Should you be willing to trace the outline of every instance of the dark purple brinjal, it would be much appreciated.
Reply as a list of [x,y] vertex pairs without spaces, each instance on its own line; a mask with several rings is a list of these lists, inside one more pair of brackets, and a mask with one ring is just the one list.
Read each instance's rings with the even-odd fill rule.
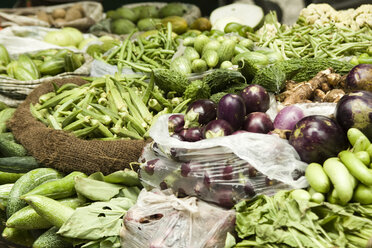
[[244,186],[244,192],[250,197],[254,197],[256,194],[255,190],[253,185],[252,185],[249,181],[245,183]]
[[313,162],[322,163],[328,158],[336,156],[341,151],[347,148],[348,144],[346,134],[337,122],[328,117],[320,115],[312,115],[303,118],[296,124],[289,138],[289,142],[295,149],[298,153],[302,161],[309,163]]
[[270,97],[268,93],[265,88],[259,85],[253,84],[252,84],[243,89],[241,93],[241,96],[244,101],[246,108],[246,113],[248,114],[254,112],[265,112],[269,109],[270,105]]
[[168,129],[170,133],[177,133],[181,131],[184,127],[184,123],[185,123],[184,119],[184,115],[180,114],[172,114],[168,119]]
[[150,175],[153,175],[155,170],[156,165],[159,161],[161,159],[152,159],[154,160],[147,161],[145,166],[144,167],[145,172]]
[[346,80],[346,84],[348,88],[352,89],[361,90],[372,91],[372,64],[359,64],[352,68],[352,69],[348,74]]
[[222,176],[223,180],[229,180],[233,179],[233,167],[230,165],[226,165],[223,170],[223,172]]
[[185,140],[183,136],[178,133],[174,133],[170,136],[173,138],[175,138],[181,141],[184,141]]
[[335,117],[338,123],[341,125],[345,132],[352,127],[357,128],[363,132],[371,141],[372,139],[372,92],[366,91],[354,91],[356,92],[349,93],[343,96],[337,104],[335,113]]
[[266,134],[271,131],[275,129],[273,123],[270,118],[266,113],[260,112],[254,112],[247,115],[246,120],[245,120],[243,125],[243,129],[249,132],[259,133],[263,133]]
[[185,128],[194,127],[206,124],[210,121],[216,119],[217,113],[217,104],[212,101],[208,99],[202,99],[192,102],[187,109],[186,113],[184,117],[185,123]]
[[188,175],[191,171],[191,165],[190,163],[192,162],[184,162],[186,163],[182,163],[181,168],[181,174],[183,177],[187,177]]
[[202,139],[203,139],[203,137],[201,129],[198,127],[191,127],[193,128],[184,129],[179,133],[184,139],[185,141],[194,142],[198,141]]
[[213,120],[206,125],[203,132],[203,137],[207,139],[212,138],[218,137],[227,136],[233,133],[234,130],[233,129],[230,124],[227,121],[220,119],[216,120]]
[[243,100],[239,95],[233,94],[227,94],[221,98],[218,104],[217,111],[217,118],[220,119],[227,121],[231,125],[234,130],[236,130],[240,129],[244,121],[245,115],[246,115],[245,104]]
[[233,195],[234,190],[233,192],[232,186],[231,188],[230,185],[222,186],[222,184],[220,188],[219,186],[215,191],[214,194],[214,198],[217,200],[217,204],[221,206],[226,208],[230,208],[234,206],[235,203]]

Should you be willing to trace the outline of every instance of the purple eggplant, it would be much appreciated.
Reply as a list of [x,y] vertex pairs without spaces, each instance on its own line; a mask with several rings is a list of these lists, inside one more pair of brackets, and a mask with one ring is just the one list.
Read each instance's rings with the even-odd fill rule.
[[313,162],[322,163],[328,158],[336,156],[341,151],[347,148],[348,144],[346,134],[337,122],[328,117],[320,115],[312,115],[303,118],[296,124],[289,138],[289,142],[295,149],[298,153],[302,161],[309,163]]
[[217,113],[217,104],[212,101],[208,99],[202,99],[194,102],[190,104],[187,110],[184,118],[185,122],[185,128],[200,126],[200,125],[204,125],[211,121],[212,120],[216,119]]
[[273,123],[270,118],[266,113],[260,112],[253,112],[249,114],[248,114],[245,121],[244,120],[243,129],[249,132],[259,133],[263,133],[266,134],[271,131],[275,129]]
[[254,112],[265,112],[269,109],[270,105],[270,97],[268,93],[265,88],[259,85],[253,84],[252,84],[243,89],[241,93],[241,96],[244,101],[246,108],[246,113],[248,114]]
[[359,64],[352,68],[352,69],[348,74],[346,80],[346,84],[348,88],[352,89],[361,90],[372,91],[372,64]]
[[228,165],[224,167],[222,176],[223,180],[229,180],[233,179],[233,166],[229,165]]
[[182,163],[181,168],[181,174],[183,177],[187,177],[188,175],[191,171],[191,162],[184,162],[186,163]]
[[203,137],[201,129],[198,127],[191,127],[193,128],[184,129],[179,133],[182,138],[186,141],[193,142],[199,141],[199,140],[203,139]]
[[156,165],[159,161],[161,159],[152,159],[154,160],[147,161],[145,166],[144,167],[145,172],[150,175],[153,175],[155,170]]
[[335,115],[337,122],[341,125],[345,132],[352,127],[357,128],[363,132],[371,141],[372,139],[372,92],[366,91],[354,91],[356,92],[349,93],[343,96],[337,104],[336,108]]
[[217,204],[221,206],[226,208],[230,208],[234,206],[235,203],[234,198],[234,192],[231,186],[229,185],[222,185],[216,189],[214,193],[214,197],[217,201]]
[[244,190],[245,194],[246,194],[250,197],[252,198],[253,197],[257,194],[256,193],[253,185],[249,182],[249,181],[245,183],[244,186]]
[[246,115],[245,104],[243,100],[239,95],[233,94],[227,94],[221,98],[218,104],[217,111],[217,118],[220,119],[227,121],[232,126],[234,130],[238,130],[242,125],[244,121],[245,115]]
[[281,110],[278,113],[275,118],[273,123],[275,129],[286,130],[292,130],[297,122],[305,116],[304,113],[301,108],[298,107],[294,105],[290,105],[290,106],[285,107]]
[[170,133],[177,133],[181,131],[184,127],[185,122],[184,119],[184,115],[180,114],[173,114],[175,115],[171,115],[168,119],[168,129]]
[[232,127],[227,121],[220,119],[216,120],[213,120],[206,125],[203,132],[203,137],[207,139],[212,138],[218,137],[227,136],[233,133],[233,131],[234,131]]

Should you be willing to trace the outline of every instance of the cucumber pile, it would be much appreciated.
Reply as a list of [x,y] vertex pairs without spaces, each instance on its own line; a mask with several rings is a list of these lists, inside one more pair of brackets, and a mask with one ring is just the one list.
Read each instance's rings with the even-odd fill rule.
[[323,164],[323,166],[317,163],[310,163],[306,170],[306,174],[305,175],[311,187],[310,186],[309,192],[313,201],[318,202],[323,202],[326,198],[328,202],[335,204],[344,205],[351,201],[363,204],[372,204],[372,146],[371,142],[369,140],[362,132],[355,128],[350,128],[347,133],[348,139],[353,148],[339,152],[338,157],[328,158]]

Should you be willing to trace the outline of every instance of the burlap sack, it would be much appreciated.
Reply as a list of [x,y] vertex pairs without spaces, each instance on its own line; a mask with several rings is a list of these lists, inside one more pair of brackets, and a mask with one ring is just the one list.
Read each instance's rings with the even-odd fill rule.
[[[53,90],[52,83],[44,83],[32,91],[21,105],[17,109],[13,117],[8,124],[16,139],[19,142],[26,148],[29,153],[46,166],[65,172],[69,172],[77,170],[90,174],[99,171],[106,174],[129,167],[129,163],[137,161],[146,142],[139,140],[121,140],[115,141],[85,140],[79,139],[72,135],[64,131],[51,129],[47,127],[33,117],[29,110],[30,103],[36,104],[40,96]],[[88,83],[84,80],[76,77],[67,79],[56,79],[53,82],[60,86],[66,83],[74,83],[80,85]]]
[[102,4],[98,2],[86,1],[79,1],[85,14],[85,17],[75,20],[66,22],[62,25],[56,22],[52,23],[46,22],[39,19],[35,17],[29,17],[29,15],[35,15],[40,9],[48,13],[52,13],[53,10],[57,8],[68,8],[76,3],[71,3],[49,6],[39,6],[35,7],[4,9],[0,9],[0,22],[3,28],[4,27],[16,25],[27,26],[58,27],[56,28],[65,27],[74,27],[81,30],[86,31],[91,26],[103,18],[103,8]]

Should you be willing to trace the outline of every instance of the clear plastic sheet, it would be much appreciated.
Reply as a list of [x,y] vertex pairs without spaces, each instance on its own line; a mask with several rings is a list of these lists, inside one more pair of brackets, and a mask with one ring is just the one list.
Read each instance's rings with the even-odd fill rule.
[[147,247],[154,248],[223,248],[225,244],[226,234],[234,230],[235,220],[235,213],[231,210],[225,210],[219,207],[198,200],[194,197],[178,198],[169,191],[154,190],[149,192],[142,190],[135,205],[128,211],[124,219],[124,224],[120,234],[122,247],[141,248]]
[[244,133],[194,142],[180,141],[170,136],[168,130],[168,119],[170,115],[162,115],[150,130],[150,136],[155,141],[145,146],[140,160],[141,164],[140,177],[146,188],[171,188],[176,194],[197,196],[204,200],[214,202],[225,207],[231,207],[242,198],[251,198],[259,194],[273,195],[278,191],[284,189],[302,188],[308,185],[303,173],[307,164],[301,161],[295,149],[285,140],[273,135],[253,133]]

